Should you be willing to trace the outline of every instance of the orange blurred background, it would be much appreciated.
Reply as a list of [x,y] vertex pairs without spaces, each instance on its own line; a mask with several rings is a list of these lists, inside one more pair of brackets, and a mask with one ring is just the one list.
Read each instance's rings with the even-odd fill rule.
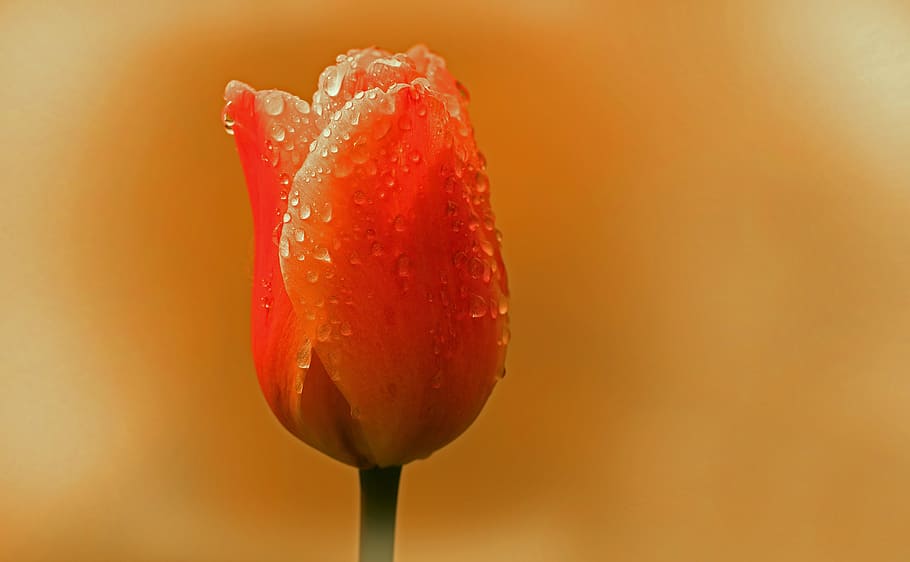
[[279,426],[259,393],[249,349],[252,225],[235,145],[219,123],[223,87],[231,78],[310,95],[320,70],[349,48],[375,44],[398,51],[423,41],[447,58],[451,71],[470,88],[478,140],[487,157],[512,291],[512,337],[505,378],[472,429],[447,448],[405,468],[399,506],[398,561],[803,561],[910,560],[910,7],[903,3],[760,0],[745,2],[529,1],[509,4],[238,0],[230,2],[6,2],[0,5],[0,194],[0,284],[0,559],[12,561],[353,561],[356,555],[357,473],[304,446]]

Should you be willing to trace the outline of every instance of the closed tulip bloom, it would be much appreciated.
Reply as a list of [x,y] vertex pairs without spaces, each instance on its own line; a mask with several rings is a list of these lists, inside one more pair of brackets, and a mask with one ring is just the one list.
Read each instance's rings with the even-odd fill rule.
[[247,183],[254,218],[255,242],[252,330],[254,358],[260,386],[273,412],[287,429],[303,441],[342,462],[361,468],[394,466],[427,456],[459,436],[476,418],[502,373],[509,336],[507,279],[492,211],[484,158],[477,148],[467,110],[468,94],[447,70],[443,60],[420,45],[401,55],[375,49],[351,50],[322,72],[312,103],[277,90],[256,91],[235,80],[226,87],[225,127],[234,134]]

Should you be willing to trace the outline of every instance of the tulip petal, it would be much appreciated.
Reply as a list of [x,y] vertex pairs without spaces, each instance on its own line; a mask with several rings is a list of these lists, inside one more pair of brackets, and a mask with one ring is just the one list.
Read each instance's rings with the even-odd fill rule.
[[[281,265],[288,294],[306,333],[316,333],[314,347],[359,422],[376,465],[387,466],[425,457],[463,432],[477,416],[502,371],[508,334],[508,294],[506,277],[489,202],[488,181],[461,100],[451,100],[455,85],[438,92],[424,75],[409,82],[355,93],[327,123],[295,179],[291,196],[305,212],[290,212],[291,220],[283,227]],[[437,81],[449,80],[439,69]]]
[[371,457],[357,422],[350,416],[350,406],[329,378],[319,358],[310,348],[315,332],[299,321],[285,290],[279,263],[279,237],[288,203],[287,193],[290,180],[301,166],[306,149],[316,134],[315,120],[306,103],[291,95],[275,91],[256,92],[244,84],[234,81],[228,85],[225,96],[227,102],[223,117],[235,137],[246,179],[253,213],[255,236],[253,303],[251,313],[253,352],[259,383],[270,407],[285,427],[308,444],[345,463],[365,468],[372,466]]

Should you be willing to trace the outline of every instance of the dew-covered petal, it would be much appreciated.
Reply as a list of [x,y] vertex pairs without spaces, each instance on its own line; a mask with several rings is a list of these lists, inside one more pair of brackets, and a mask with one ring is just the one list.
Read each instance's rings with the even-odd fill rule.
[[251,316],[253,352],[259,383],[270,406],[283,425],[304,441],[340,461],[357,466],[371,466],[370,455],[365,450],[358,423],[350,417],[350,407],[329,379],[317,355],[311,348],[316,333],[307,331],[307,324],[299,322],[286,291],[279,264],[281,226],[289,204],[288,192],[291,181],[304,160],[295,146],[307,145],[314,134],[304,106],[296,97],[277,91],[256,92],[238,81],[228,85],[225,96],[228,102],[223,112],[223,119],[235,137],[248,188],[254,220],[254,274]]
[[[439,94],[421,85],[395,85],[387,92],[376,89],[357,99],[319,137],[293,184],[295,191],[313,212],[305,219],[292,213],[282,240],[288,240],[289,254],[281,259],[286,286],[299,317],[310,322],[317,333],[315,346],[336,384],[358,415],[364,434],[378,465],[398,464],[426,456],[460,434],[478,414],[502,370],[505,351],[502,336],[507,327],[507,313],[500,313],[499,303],[507,299],[507,283],[490,210],[486,176],[472,136],[463,134],[463,122],[451,116]],[[302,243],[288,235],[300,228],[305,232]]]

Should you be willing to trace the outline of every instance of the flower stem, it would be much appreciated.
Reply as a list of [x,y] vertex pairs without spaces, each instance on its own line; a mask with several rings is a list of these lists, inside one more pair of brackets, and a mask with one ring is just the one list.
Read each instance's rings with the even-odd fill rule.
[[397,500],[401,466],[360,470],[361,510],[360,553],[360,562],[393,562],[393,556]]

